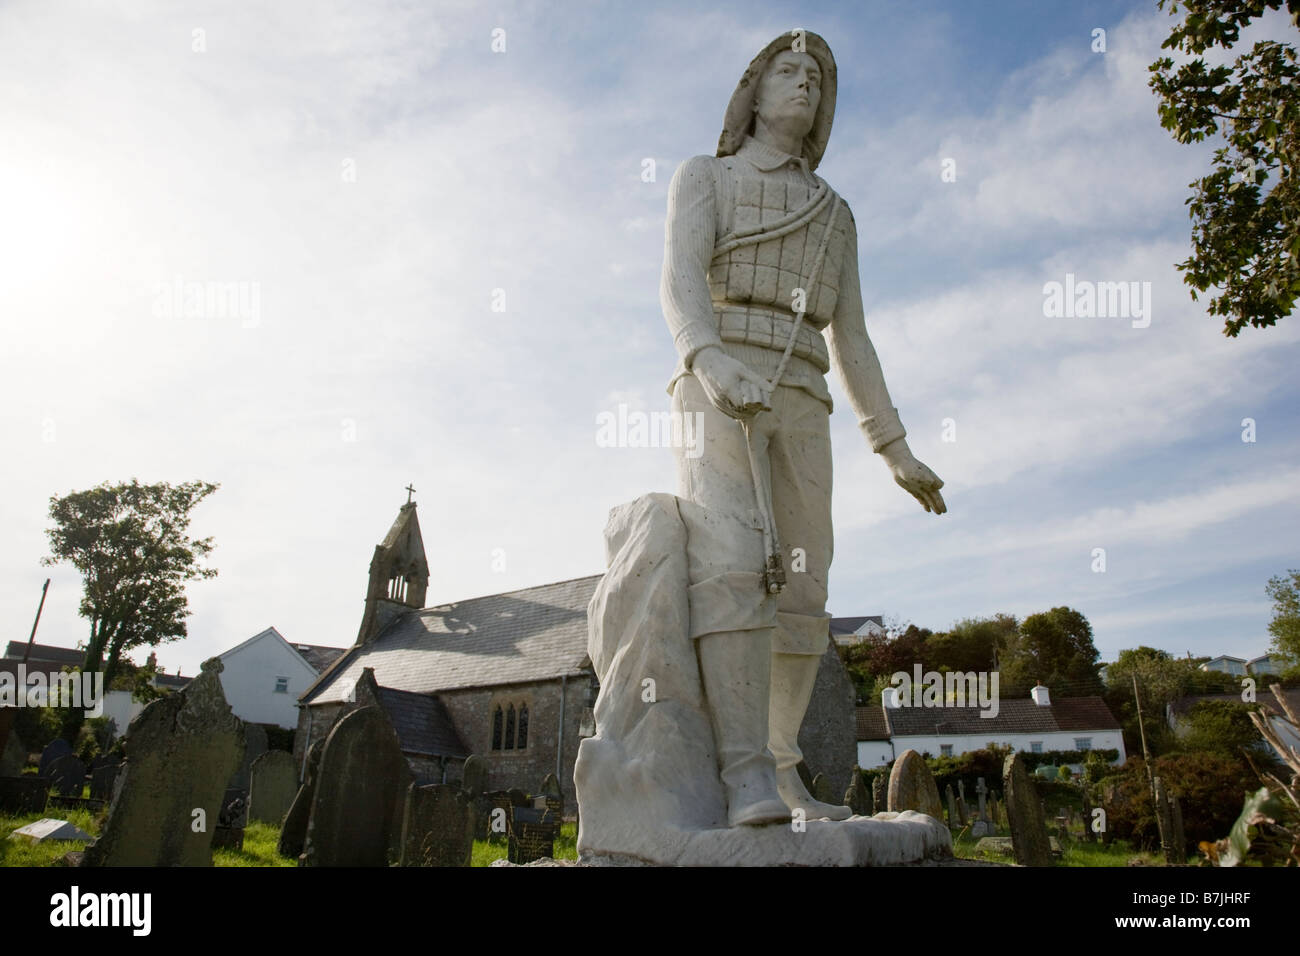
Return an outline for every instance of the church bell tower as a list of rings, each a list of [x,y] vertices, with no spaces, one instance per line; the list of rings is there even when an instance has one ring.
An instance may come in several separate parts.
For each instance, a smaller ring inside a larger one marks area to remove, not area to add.
[[[369,582],[363,618],[357,640],[358,645],[372,641],[391,620],[408,610],[422,608],[425,601],[429,572],[416,511],[416,504],[410,499],[414,489],[408,486],[408,502],[400,508],[398,515],[382,542],[376,546],[369,570]]]

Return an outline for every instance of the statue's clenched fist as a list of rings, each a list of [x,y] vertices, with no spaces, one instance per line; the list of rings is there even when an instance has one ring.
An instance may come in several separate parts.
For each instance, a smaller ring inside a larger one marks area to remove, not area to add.
[[[692,363],[692,370],[713,405],[731,418],[740,419],[748,418],[764,410],[771,410],[768,403],[770,386],[768,382],[741,362],[733,358],[716,346],[709,346],[697,352]]]

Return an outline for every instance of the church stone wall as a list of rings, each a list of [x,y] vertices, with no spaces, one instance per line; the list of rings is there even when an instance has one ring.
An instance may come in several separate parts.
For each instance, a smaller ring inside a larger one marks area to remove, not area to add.
[[[438,696],[447,708],[466,747],[486,760],[489,770],[487,789],[502,790],[517,787],[531,793],[537,793],[546,774],[555,772],[561,714],[561,680],[553,680],[513,685],[440,692]],[[559,777],[566,803],[566,816],[576,809],[573,784],[573,771],[578,749],[580,725],[587,708],[591,706],[590,677],[576,676],[568,679],[564,696],[563,719],[563,752]],[[492,750],[492,715],[498,703],[518,705],[525,701],[529,708],[529,728],[527,746],[522,750]],[[449,774],[460,772],[457,766]]]

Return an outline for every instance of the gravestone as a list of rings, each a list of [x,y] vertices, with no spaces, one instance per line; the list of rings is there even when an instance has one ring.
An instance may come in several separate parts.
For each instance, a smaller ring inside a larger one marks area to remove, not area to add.
[[[991,824],[984,820],[980,819],[976,819],[971,825],[971,835],[974,837],[984,837],[992,834],[992,828]]]
[[[488,791],[479,794],[474,800],[475,812],[475,839],[496,841],[508,839],[510,813],[514,805],[508,791]]]
[[[19,738],[16,732],[11,730],[6,741],[3,753],[0,753],[0,776],[20,776],[27,760],[27,753],[26,748]]]
[[[319,772],[320,756],[323,751],[325,740],[321,739],[312,744],[308,752],[303,782],[296,794],[284,820],[277,849],[281,856],[297,859],[303,851]]]
[[[127,736],[127,755],[100,838],[86,850],[82,866],[210,866],[213,833],[219,821],[226,781],[241,762],[244,743],[243,725],[225,700],[219,676],[224,666],[218,657],[203,663],[200,675],[180,691],[151,702],[130,724]]]
[[[914,750],[908,749],[896,760],[890,775],[888,789],[888,811],[893,812],[911,810],[926,814],[942,822],[943,812],[937,787],[932,774],[921,755]]]
[[[1173,827],[1173,848],[1176,858],[1176,862],[1179,866],[1186,862],[1186,838],[1181,807],[1180,798],[1173,795],[1170,799],[1171,807],[1171,820]]]
[[[966,826],[969,822],[969,810],[964,789],[964,780],[958,780],[957,806],[959,821],[961,826]]]
[[[887,808],[888,775],[881,773],[876,773],[872,779],[872,788],[873,808],[878,812],[883,808]]]
[[[16,829],[10,834],[10,838],[36,844],[52,841],[74,841],[91,842],[94,837],[67,821],[46,818]]]
[[[265,729],[257,724],[245,724],[245,752],[239,767],[227,783],[227,789],[235,789],[247,792],[251,789],[251,765],[268,750],[268,739]]]
[[[559,825],[549,811],[526,807],[514,806],[511,810],[507,860],[511,863],[523,865],[545,857],[553,859],[553,842]]]
[[[222,807],[214,833],[212,847],[219,848],[242,849],[244,832],[248,819],[248,792],[237,788],[227,788],[222,800]]]
[[[47,770],[47,774],[51,779],[51,788],[57,795],[80,798],[85,783],[86,769],[84,763],[73,754],[68,753],[52,761]]]
[[[487,761],[479,755],[471,755],[466,759],[462,773],[462,788],[471,798],[475,798],[485,791],[488,779],[489,771]]]
[[[985,777],[978,777],[976,787],[978,806],[978,811],[977,815],[979,822],[988,823],[987,804],[988,789],[985,783]]]
[[[275,749],[264,754],[252,764],[250,775],[249,818],[278,825],[282,823],[292,804],[298,789],[297,769],[292,754]]]
[[[401,810],[412,776],[391,723],[381,707],[366,706],[346,714],[334,726],[325,740],[301,865],[330,867],[351,866],[386,867],[391,850],[400,844]]]
[[[92,799],[107,801],[112,799],[114,785],[121,766],[121,759],[115,755],[101,755],[93,759],[90,770],[90,795]]]
[[[44,777],[49,775],[51,765],[58,759],[72,753],[71,745],[65,740],[56,738],[47,745],[42,752],[39,764],[38,775]]]
[[[0,777],[0,812],[16,815],[44,812],[47,804],[51,780],[47,777],[27,775],[21,776]]]
[[[400,866],[461,867],[470,865],[473,847],[474,827],[473,802],[465,792],[453,785],[412,786],[407,795],[402,826],[402,849]]]
[[[956,799],[950,784],[945,787],[945,797],[948,813],[948,824],[950,829],[958,829],[958,824],[956,806]]]
[[[862,816],[871,816],[874,811],[871,791],[867,785],[860,769],[855,766],[853,770],[850,785],[844,796],[843,804],[849,806],[855,815]]]
[[[1007,817],[1017,861],[1024,866],[1052,866],[1050,841],[1042,806],[1032,777],[1027,771],[1022,753],[1015,753],[1007,757],[1004,767],[1004,798],[1006,802]]]
[[[1085,842],[1092,843],[1096,842],[1096,834],[1093,829],[1093,810],[1091,798],[1086,787],[1082,796],[1083,837]]]
[[[563,820],[564,801],[563,794],[559,783],[554,773],[548,773],[543,780],[539,794],[545,798],[547,809],[551,810],[557,820]]]

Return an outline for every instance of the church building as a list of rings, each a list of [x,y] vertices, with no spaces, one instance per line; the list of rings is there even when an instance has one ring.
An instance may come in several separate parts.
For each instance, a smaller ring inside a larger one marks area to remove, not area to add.
[[[459,782],[463,763],[471,753],[484,758],[489,769],[486,788],[537,791],[547,773],[554,773],[566,795],[573,795],[573,771],[581,738],[595,733],[593,710],[599,688],[587,650],[587,607],[602,575],[594,575],[425,608],[429,571],[414,501],[406,503],[373,556],[361,625],[354,644],[301,695],[294,753],[301,768],[309,746],[325,738],[338,716],[358,706],[357,684],[367,684],[360,701],[377,698],[388,714],[418,783]],[[832,643],[824,659],[799,741],[812,771],[824,769],[840,793],[847,786],[855,755],[854,692]]]

